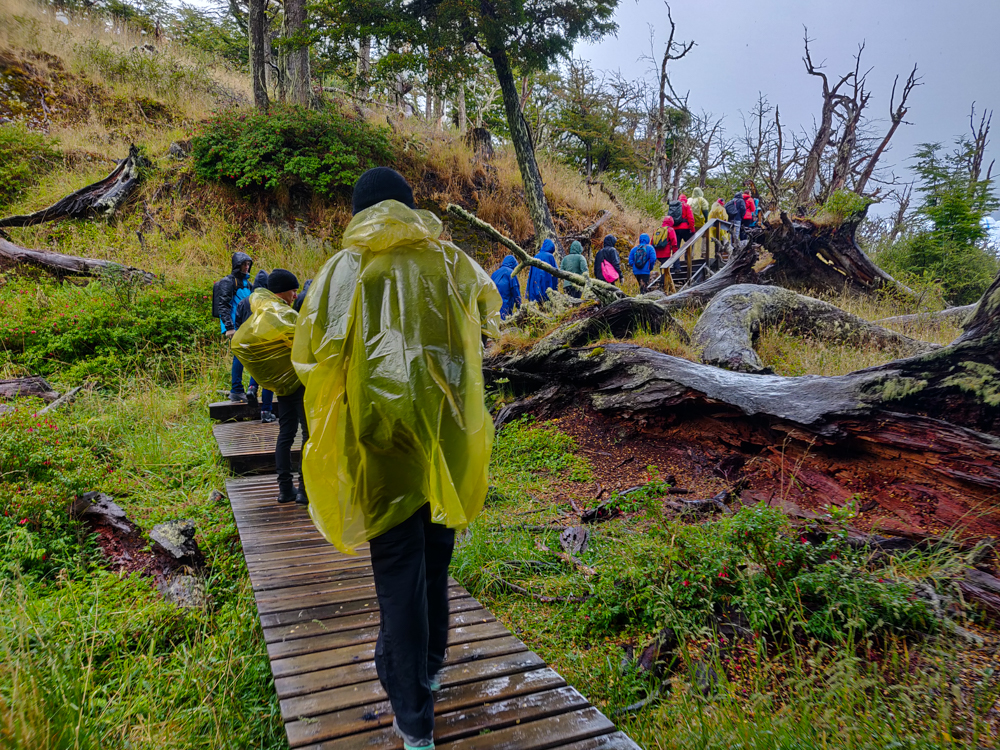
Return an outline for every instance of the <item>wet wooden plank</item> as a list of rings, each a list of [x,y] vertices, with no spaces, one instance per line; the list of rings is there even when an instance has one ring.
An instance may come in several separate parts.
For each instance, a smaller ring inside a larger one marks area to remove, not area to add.
[[[399,748],[401,744],[391,730],[391,711],[376,674],[373,659],[379,619],[367,544],[355,555],[345,555],[326,543],[315,529],[305,507],[276,505],[277,488],[274,476],[252,476],[226,482],[252,585],[288,737],[293,749],[309,745],[327,748]],[[437,745],[461,750],[491,747],[531,750],[562,746],[574,750],[637,750],[636,746],[532,652],[456,582],[449,581],[449,647],[441,676],[443,688],[435,697]]]
[[[264,423],[257,421],[217,423],[213,428],[213,433],[222,455],[228,461],[233,472],[237,474],[245,474],[271,472],[275,470],[274,452],[278,434],[278,422]],[[292,461],[293,471],[298,471],[301,460],[301,434],[297,434],[292,447]]]
[[[541,692],[565,686],[565,681],[551,668],[546,667],[539,669],[453,687],[443,687],[435,696],[435,715],[506,700],[513,697]],[[286,723],[286,729],[292,748],[351,735],[391,725],[392,717],[391,708],[384,696],[368,704],[359,704],[305,720],[294,720]],[[353,736],[349,743],[358,742],[357,747],[363,747],[360,737]],[[355,747],[352,743],[341,747]]]
[[[492,733],[500,729],[588,707],[586,699],[574,688],[565,686],[441,714],[435,717],[435,746],[459,739],[488,732]],[[370,722],[383,728],[314,745],[309,750],[398,750],[401,742],[390,725],[392,715],[387,713],[387,720],[376,719]]]
[[[261,415],[261,410],[260,405],[252,406],[243,402],[220,401],[211,403],[208,406],[209,415],[211,419],[221,422],[229,422],[253,420],[259,420]]]

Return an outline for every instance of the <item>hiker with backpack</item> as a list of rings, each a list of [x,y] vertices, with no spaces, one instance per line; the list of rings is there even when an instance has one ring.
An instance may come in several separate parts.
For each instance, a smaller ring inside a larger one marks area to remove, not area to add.
[[[604,239],[602,248],[596,253],[594,261],[594,278],[613,284],[617,283],[621,276],[620,258],[616,246],[616,238],[609,234]]]
[[[678,200],[669,204],[669,214],[674,220],[674,227],[677,238],[679,244],[682,244],[692,236],[694,232],[694,217],[692,209],[688,202],[686,195],[681,194]]]
[[[694,228],[699,229],[707,222],[710,206],[708,201],[704,196],[703,190],[699,187],[695,187],[692,192],[692,196],[688,202],[692,210],[694,218]]]
[[[213,284],[212,315],[220,319],[221,332],[227,339],[232,339],[236,332],[235,316],[238,305],[252,293],[254,288],[248,276],[254,260],[248,255],[240,251],[233,253],[231,260],[231,273]],[[231,371],[231,389],[229,395],[230,401],[247,403],[248,399],[243,384],[243,364],[234,356]]]
[[[273,423],[277,418],[273,410],[273,392],[262,387],[260,400],[261,410],[261,423]],[[252,312],[251,308],[250,297],[246,297],[238,304],[234,318],[234,323],[237,330],[251,317]],[[251,372],[249,387],[246,393],[247,401],[251,406],[257,405],[257,392],[258,384]],[[256,277],[252,288],[254,292],[259,289],[268,289],[268,274],[262,269]]]
[[[662,263],[669,259],[678,248],[678,242],[674,228],[674,219],[669,215],[663,219],[661,227],[657,229],[653,236],[652,243],[654,247],[657,261]]]
[[[574,240],[570,247],[569,253],[563,257],[560,267],[563,271],[580,275],[580,276],[589,277],[589,271],[587,261],[583,254],[583,249],[582,245],[579,241]],[[584,289],[569,282],[564,282],[564,292],[568,295],[577,299],[581,298]]]
[[[731,234],[732,238],[732,242],[734,249],[739,249],[740,245],[742,217],[746,214],[746,204],[741,194],[738,190],[731,200],[725,204],[725,208],[728,220],[733,224]]]
[[[501,319],[505,319],[521,306],[522,302],[518,278],[511,273],[517,265],[517,261],[513,255],[507,255],[503,260],[501,266],[491,275],[491,279],[497,288],[502,300],[502,305],[500,311]]]
[[[756,212],[756,207],[754,199],[749,192],[744,192],[742,195],[745,207],[744,213],[742,218],[741,231],[741,240],[746,238],[746,230],[754,225]]]
[[[644,233],[640,235],[638,244],[630,250],[628,261],[639,286],[640,293],[645,293],[656,258],[655,248],[650,243],[650,238],[648,234]]]
[[[542,269],[531,265],[527,282],[527,293],[529,301],[541,304],[548,302],[548,289],[558,289],[558,281],[553,275]],[[543,241],[540,251],[533,257],[553,267],[558,267],[554,257],[555,245],[552,239],[547,238]]]
[[[724,246],[729,240],[729,233],[719,225],[714,225],[709,229],[710,247],[710,252],[713,256],[717,249],[715,241]],[[708,220],[711,221],[716,219],[722,221],[728,221],[728,217],[725,209],[723,200],[721,198],[713,204],[709,212]]]

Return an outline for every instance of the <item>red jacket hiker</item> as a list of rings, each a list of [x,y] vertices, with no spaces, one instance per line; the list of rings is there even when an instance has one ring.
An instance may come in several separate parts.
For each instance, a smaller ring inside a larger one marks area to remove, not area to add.
[[[678,197],[682,205],[682,218],[680,223],[674,229],[687,230],[693,230],[695,224],[693,211],[688,202],[687,196],[683,194]]]
[[[673,227],[674,222],[672,217],[667,216],[663,220],[661,227],[654,235],[654,244],[659,240],[659,245],[655,247],[657,260],[663,261],[668,259],[678,248],[678,242],[675,231]],[[662,244],[662,228],[666,228],[667,241],[665,245]]]
[[[746,210],[742,221],[749,223],[753,220],[756,206],[751,194],[745,192],[743,195],[744,200],[746,204]]]

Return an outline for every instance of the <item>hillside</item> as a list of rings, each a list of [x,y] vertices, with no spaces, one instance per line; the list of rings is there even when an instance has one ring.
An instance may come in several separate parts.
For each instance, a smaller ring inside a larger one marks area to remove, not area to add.
[[[143,268],[159,278],[148,286],[115,274],[58,280],[37,267],[0,265],[0,380],[40,375],[59,393],[83,385],[75,400],[48,414],[39,398],[0,400],[0,748],[280,748],[288,745],[234,516],[222,491],[229,473],[214,444],[207,407],[228,391],[231,356],[210,313],[211,284],[229,271],[232,252],[250,253],[257,269],[285,268],[308,280],[335,251],[351,215],[349,186],[366,159],[383,159],[411,181],[418,204],[444,218],[449,236],[490,272],[508,251],[444,211],[456,202],[528,249],[535,241],[514,152],[497,139],[493,159],[481,159],[457,129],[330,97],[310,112],[276,105],[268,116],[252,113],[249,79],[222,59],[108,20],[17,0],[0,0],[0,217],[34,212],[107,175],[136,143],[147,161],[137,193],[112,217],[44,223],[0,232],[17,245]],[[974,568],[993,581],[999,524],[995,502],[967,493],[969,476],[939,479],[954,464],[991,479],[990,458],[929,451],[923,478],[912,466],[922,444],[845,448],[835,440],[853,425],[837,410],[827,431],[813,431],[764,411],[799,384],[881,367],[909,354],[905,341],[826,336],[748,296],[747,344],[762,366],[748,375],[703,365],[703,303],[657,309],[661,297],[638,298],[635,278],[626,272],[616,321],[595,303],[525,306],[488,350],[488,403],[499,420],[486,509],[457,547],[450,573],[520,638],[645,748],[784,748],[994,747],[1000,734],[999,608],[970,595],[966,577]],[[659,224],[663,205],[636,186],[611,197],[554,154],[539,152],[547,199],[560,235],[574,236],[611,212],[589,241],[595,251],[606,232],[630,242]],[[943,305],[920,296],[822,291],[824,302],[917,339],[925,370],[963,331],[960,319],[883,320]],[[948,394],[956,409],[979,397],[986,415],[997,415],[995,375],[969,344],[961,370],[941,378],[969,400]],[[200,553],[183,566],[165,559],[147,536],[155,525],[191,519]],[[84,492],[105,492],[137,528],[133,535],[67,511]],[[710,370],[719,389],[707,396],[689,391],[655,414],[634,407],[634,399],[668,400],[680,392],[669,370]],[[915,377],[871,388],[890,405],[872,423],[889,424],[922,386]],[[258,157],[252,145],[279,136],[297,143],[298,166]],[[559,531],[586,523],[590,542],[574,556],[557,553]],[[197,578],[193,607],[167,594],[171,580]],[[725,398],[748,384],[760,410],[734,408]],[[956,417],[948,437],[969,437],[977,426]],[[772,260],[763,247],[751,266],[762,273]],[[641,357],[625,373],[611,357]]]

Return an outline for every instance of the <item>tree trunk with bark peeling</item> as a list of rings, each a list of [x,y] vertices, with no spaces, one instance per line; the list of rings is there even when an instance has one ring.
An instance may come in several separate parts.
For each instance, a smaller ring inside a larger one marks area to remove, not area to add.
[[[775,260],[759,274],[761,282],[805,290],[831,289],[838,292],[845,290],[857,293],[869,293],[880,290],[890,290],[906,296],[915,296],[913,292],[876,266],[858,246],[855,236],[858,227],[863,220],[866,212],[859,213],[838,224],[818,223],[810,219],[789,217],[783,210],[777,223],[765,218],[761,230],[751,231],[751,240],[758,242]]]
[[[22,247],[0,238],[0,259],[17,264],[33,265],[43,268],[58,277],[71,276],[98,277],[104,275],[116,276],[146,284],[153,283],[157,278],[155,274],[136,268],[98,259],[84,258],[59,253],[34,250]]]
[[[890,486],[932,505],[941,524],[974,525],[979,533],[1000,534],[1000,515],[994,505],[1000,489],[1000,275],[977,306],[962,335],[946,347],[838,377],[786,377],[735,372],[674,357],[627,343],[587,346],[567,328],[555,332],[525,353],[487,358],[486,375],[502,370],[528,397],[505,408],[496,421],[502,423],[527,412],[544,415],[579,404],[611,419],[624,419],[634,426],[668,430],[686,422],[698,424],[698,437],[726,447],[746,460],[781,451],[781,471],[793,473],[789,478],[835,503],[855,497],[859,483],[870,481],[878,502],[891,502]],[[796,455],[811,473],[809,482],[795,476]],[[579,320],[572,324],[576,331],[587,330],[590,324]]]
[[[779,326],[796,335],[853,346],[870,345],[893,350],[902,355],[915,355],[938,349],[938,345],[917,340],[867,321],[826,302],[802,295],[780,287],[741,284],[726,288],[709,303],[696,324],[693,335],[694,342],[702,348],[702,362],[735,371],[751,373],[770,373],[753,349],[762,328]]]
[[[0,227],[24,227],[65,218],[83,219],[101,215],[109,216],[125,203],[140,184],[143,161],[138,148],[133,144],[130,148],[129,153],[108,176],[99,181],[74,192],[48,207],[27,215],[18,215],[0,220]]]

